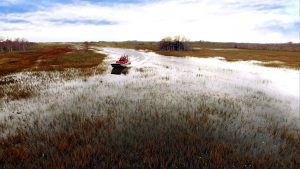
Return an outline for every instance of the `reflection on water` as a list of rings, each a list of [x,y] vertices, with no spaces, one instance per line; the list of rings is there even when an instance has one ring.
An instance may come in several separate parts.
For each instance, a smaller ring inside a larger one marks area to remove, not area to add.
[[[129,73],[129,69],[131,68],[127,67],[123,67],[121,68],[113,68],[111,72],[111,74],[120,75],[122,74],[127,75]]]

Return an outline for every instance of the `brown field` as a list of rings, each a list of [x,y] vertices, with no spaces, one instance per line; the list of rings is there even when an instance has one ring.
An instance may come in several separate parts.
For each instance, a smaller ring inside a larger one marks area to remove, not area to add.
[[[97,53],[90,50],[76,49],[70,45],[60,44],[35,44],[31,49],[25,52],[0,53],[0,75],[5,75],[11,73],[25,71],[41,71],[58,70],[62,70],[66,68],[86,68],[95,66],[102,62],[105,56],[105,55]]]

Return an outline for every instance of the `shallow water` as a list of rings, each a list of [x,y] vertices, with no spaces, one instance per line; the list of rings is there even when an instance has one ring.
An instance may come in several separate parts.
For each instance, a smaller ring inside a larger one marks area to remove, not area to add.
[[[108,67],[104,74],[70,80],[63,79],[59,72],[40,72],[36,73],[24,72],[9,76],[23,86],[33,87],[36,94],[28,99],[14,100],[8,100],[3,97],[0,101],[0,116],[8,122],[19,121],[33,117],[49,118],[54,114],[63,113],[80,113],[90,115],[111,112],[120,112],[133,113],[146,111],[151,112],[171,113],[180,112],[196,112],[202,104],[206,104],[230,111],[238,111],[240,118],[246,118],[250,123],[260,127],[266,125],[266,120],[275,118],[278,124],[292,126],[298,130],[300,129],[299,116],[299,71],[287,69],[263,67],[252,61],[227,62],[221,57],[209,58],[179,57],[171,57],[161,56],[151,52],[139,51],[128,49],[106,48],[95,48],[100,52],[109,55],[99,67]],[[113,70],[110,66],[122,53],[130,56],[132,64],[128,69],[120,71]],[[230,124],[235,128],[240,127],[242,122],[236,120],[234,124]],[[70,68],[68,74],[77,71]],[[224,100],[230,101],[228,105]],[[221,118],[215,115],[215,119]],[[248,126],[243,123],[244,128]]]
[[[299,117],[299,71],[287,69],[271,68],[260,66],[258,62],[252,61],[226,62],[222,57],[208,58],[203,58],[187,57],[183,58],[175,57],[166,57],[151,53],[138,52],[133,50],[114,49],[104,48],[103,51],[111,57],[106,61],[112,62],[118,58],[123,52],[131,56],[133,64],[130,70],[131,76],[127,76],[125,80],[134,80],[139,68],[145,69],[145,75],[153,76],[157,83],[159,83],[163,77],[168,77],[168,81],[178,90],[182,90],[185,86],[184,84],[188,85],[187,91],[200,92],[204,92],[213,94],[237,97],[246,97],[252,94],[259,93],[265,94],[266,96],[278,101],[281,102],[283,107],[290,107],[292,111],[283,111]]]

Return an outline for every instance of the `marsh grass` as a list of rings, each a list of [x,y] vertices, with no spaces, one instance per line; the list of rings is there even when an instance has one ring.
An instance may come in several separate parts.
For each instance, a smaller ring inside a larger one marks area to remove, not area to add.
[[[41,90],[45,90],[54,82],[62,82],[71,80],[76,79],[83,79],[83,81],[87,81],[88,78],[92,76],[101,74],[105,71],[105,67],[100,65],[95,67],[89,68],[84,68],[68,69],[61,71],[56,70],[48,71],[39,71],[25,72],[18,75],[17,79],[15,75],[9,76],[5,76],[0,79],[0,99],[8,101],[13,101],[23,99],[27,99],[39,95]],[[32,79],[36,79],[33,82]]]
[[[136,70],[139,72],[143,73],[144,71],[145,73],[145,69],[143,68],[137,68]]]
[[[185,57],[187,56],[202,57],[206,58],[207,57],[219,56],[223,57],[228,61],[238,61],[240,60],[247,61],[254,60],[261,61],[264,63],[259,63],[265,66],[274,67],[286,67],[299,69],[300,67],[300,61],[299,52],[284,51],[280,51],[258,50],[241,49],[237,50],[228,50],[224,49],[216,50],[208,48],[204,48],[204,49],[193,50],[189,51],[154,51],[157,53],[162,55],[171,56]],[[274,61],[278,61],[279,62],[274,62]]]
[[[165,76],[160,79],[167,81],[170,80],[170,76]]]
[[[211,115],[227,113],[222,110],[202,105],[199,111],[192,114],[180,112],[176,115],[172,115],[161,112],[153,113],[145,111],[134,114],[126,114],[126,112],[112,112],[105,115],[97,116],[88,116],[74,113],[70,114],[63,113],[56,116],[50,121],[46,122],[42,120],[37,119],[35,123],[26,125],[18,129],[16,133],[12,134],[0,139],[0,164],[3,169],[18,168],[113,168],[234,168],[295,168],[299,167],[299,149],[296,149],[297,143],[282,145],[281,150],[283,153],[275,155],[267,152],[258,156],[253,155],[245,146],[247,146],[247,141],[234,142],[234,138],[230,138],[227,133],[226,129],[222,128],[226,122],[219,121],[220,124],[213,123]]]
[[[0,85],[0,92],[1,90],[0,98],[1,98],[5,97],[7,101],[8,100],[14,100],[25,99],[33,96],[35,92],[35,90],[33,86],[27,85],[23,85],[19,83],[12,83],[14,84],[6,85]]]
[[[141,67],[132,68],[130,73],[125,76],[112,76],[108,69],[107,74],[73,79],[72,77],[81,71],[77,69],[68,69],[64,71],[29,72],[16,74],[13,79],[24,88],[39,89],[34,97],[21,100],[10,100],[0,99],[0,110],[3,116],[0,122],[0,167],[5,168],[260,168],[299,168],[299,138],[300,134],[299,117],[292,108],[299,108],[286,102],[298,96],[283,98],[287,95],[272,95],[267,91],[274,82],[266,81],[265,76],[258,71],[260,79],[252,78],[245,78],[248,73],[244,72],[237,76],[231,77],[239,70],[231,69],[221,64],[216,68],[196,63],[194,59],[185,66],[179,64],[183,62],[175,62],[168,68],[164,66],[171,61],[162,56],[152,63],[139,70]],[[119,56],[118,50],[106,49]],[[172,61],[185,60],[184,58],[176,58],[172,57]],[[96,70],[91,67],[88,72],[93,74]],[[103,65],[98,65],[95,69],[101,69]],[[237,79],[241,79],[244,83],[238,83]],[[8,83],[2,86],[12,85],[15,83]],[[114,58],[108,58],[107,64]],[[131,52],[138,56],[139,52]]]
[[[157,50],[158,47],[158,43],[156,42],[96,42],[98,43],[93,43],[93,45],[102,47],[106,47],[121,48],[131,49],[142,50]]]
[[[86,78],[90,76],[103,73],[106,67],[102,67],[101,64],[106,55],[90,50],[77,49],[69,44],[51,43],[36,43],[30,50],[25,52],[3,53],[0,54],[0,98],[4,98],[7,100],[16,100],[25,99],[34,96],[36,84],[30,83],[23,83],[24,79],[18,81],[11,77],[10,74],[18,72],[23,72],[33,76],[36,80],[40,79],[51,78],[63,80],[69,80],[77,78]],[[48,84],[39,84],[43,86]]]
[[[33,46],[29,51],[25,52],[3,53],[0,54],[0,75],[5,75],[17,72],[28,71],[58,71],[63,70],[67,68],[88,68],[96,66],[100,64],[106,56],[106,55],[100,53],[96,53],[91,50],[84,50],[71,45],[72,44],[60,44],[52,43],[48,44],[38,43]]]

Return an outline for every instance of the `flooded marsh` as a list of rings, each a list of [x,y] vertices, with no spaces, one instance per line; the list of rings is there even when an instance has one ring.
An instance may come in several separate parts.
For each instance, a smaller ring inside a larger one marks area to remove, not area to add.
[[[280,68],[263,67],[252,61],[244,61],[228,62],[221,57],[203,58],[162,56],[155,53],[130,49],[110,48],[95,48],[98,52],[108,55],[100,65],[90,69],[94,72],[86,76],[69,77],[78,73],[77,69],[67,69],[63,71],[43,72],[22,72],[0,77],[0,132],[3,139],[21,131],[26,131],[37,137],[35,127],[44,132],[50,132],[64,131],[68,133],[76,133],[79,124],[75,121],[85,121],[72,116],[77,116],[83,119],[93,120],[114,119],[108,125],[113,127],[114,134],[104,134],[107,141],[112,139],[111,146],[122,145],[119,141],[132,146],[136,144],[148,144],[147,140],[160,140],[160,143],[153,143],[160,152],[156,155],[169,155],[161,144],[169,142],[176,147],[175,141],[181,140],[180,136],[189,138],[187,142],[194,145],[193,156],[198,151],[197,144],[207,144],[230,145],[228,149],[235,157],[242,153],[246,157],[262,157],[271,156],[273,159],[272,168],[282,168],[278,165],[296,167],[300,165],[300,146],[299,70]],[[244,159],[237,159],[238,163],[226,156],[226,153],[214,154],[216,150],[211,148],[203,149],[198,147],[200,153],[211,152],[202,157],[209,161],[207,168],[230,165],[230,161],[240,167],[246,164],[253,165],[248,168],[255,168],[256,162],[251,163]],[[118,70],[110,68],[110,63],[114,62],[122,54],[130,55],[132,64],[129,68]],[[148,164],[154,168],[158,165],[162,168],[165,159],[157,162],[149,157],[141,166]],[[101,74],[96,73],[98,69],[107,69]],[[207,162],[191,160],[196,164],[202,164]],[[97,129],[95,137],[103,137]],[[174,156],[175,159],[185,160],[180,157]],[[176,154],[175,148],[169,152]],[[187,157],[188,151],[181,155]]]

